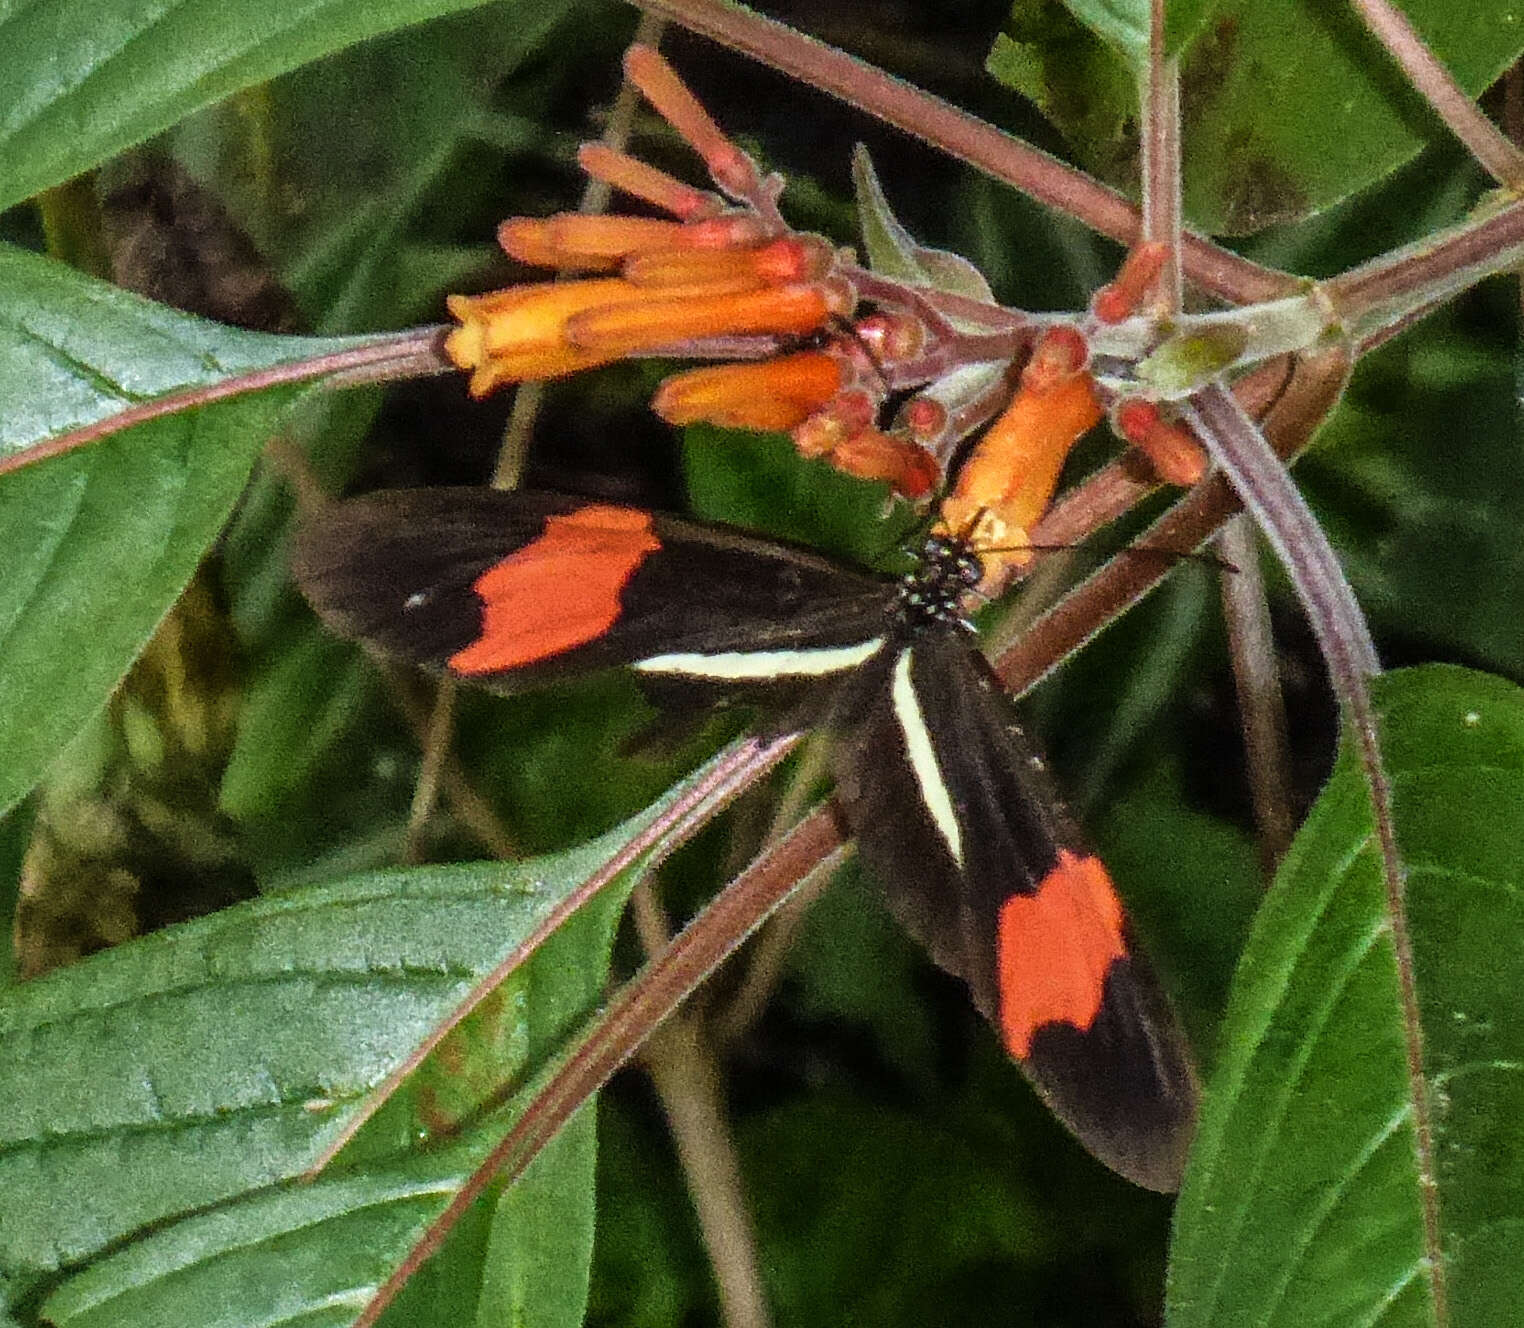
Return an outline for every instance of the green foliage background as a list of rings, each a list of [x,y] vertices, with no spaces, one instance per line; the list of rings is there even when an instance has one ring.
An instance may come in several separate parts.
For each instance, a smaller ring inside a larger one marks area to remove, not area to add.
[[[419,756],[396,699],[412,687],[321,632],[287,582],[290,492],[257,451],[277,431],[331,488],[485,479],[507,407],[469,402],[454,379],[332,397],[283,390],[141,427],[87,452],[0,480],[0,806],[2,882],[39,879],[37,838],[104,805],[125,825],[176,824],[186,752],[212,753],[191,845],[134,866],[138,892],[224,886],[257,901],[8,993],[0,1087],[1,1264],[9,1312],[21,1323],[346,1323],[355,1305],[322,1302],[345,1252],[393,1250],[491,1136],[491,1119],[455,1153],[410,1155],[411,1139],[439,1102],[407,1101],[377,1123],[351,1173],[307,1190],[287,1183],[320,1144],[336,1062],[304,1033],[318,1009],[372,1059],[345,1081],[354,1091],[493,960],[472,945],[520,923],[386,915],[357,930],[288,928],[292,912],[461,898],[508,913],[515,886],[494,867],[372,874],[399,861]],[[247,234],[289,299],[287,329],[326,339],[442,318],[444,293],[520,277],[486,243],[501,216],[573,207],[575,143],[597,135],[636,16],[615,4],[520,0],[479,8],[406,0],[301,9],[201,0],[149,17],[126,5],[40,0],[0,18],[0,201],[0,452],[165,392],[336,344],[210,326],[102,289],[126,186],[179,171]],[[1364,1002],[1344,1038],[1393,1036],[1384,973],[1348,976],[1308,901],[1358,854],[1366,832],[1347,771],[1264,915],[1211,573],[1190,565],[1031,698],[1032,724],[1124,890],[1210,1071],[1225,1070],[1181,1212],[1169,1322],[1430,1323],[1413,1282],[1412,1203],[1372,1199],[1360,1147],[1325,1130],[1331,1101],[1357,1126],[1401,1098],[1335,1063],[1310,1090],[1292,1075],[1339,1040],[1266,975]],[[722,1060],[765,1278],[779,1324],[1147,1324],[1162,1321],[1170,1204],[1107,1175],[1050,1121],[953,986],[927,967],[850,867],[809,914],[776,1002]],[[1522,620],[1515,293],[1500,281],[1470,293],[1369,358],[1299,476],[1332,533],[1388,662],[1470,665],[1410,675],[1384,693],[1413,863],[1423,974],[1452,973],[1428,1010],[1445,1101],[1458,1323],[1512,1323],[1490,1230],[1517,1231],[1521,1215],[1520,1016],[1496,1001],[1518,987],[1519,838]],[[1462,217],[1487,184],[1393,80],[1373,45],[1321,27],[1306,3],[1230,4],[1182,6],[1172,25],[1187,71],[1188,206],[1197,225],[1240,231],[1253,257],[1324,276]],[[586,1274],[594,1137],[587,1115],[521,1189],[478,1217],[387,1323],[577,1324],[684,1326],[718,1321],[713,1286],[656,1102],[628,1075],[597,1105],[597,1235]],[[724,125],[792,180],[783,206],[793,222],[850,243],[849,147],[867,141],[894,209],[917,237],[977,261],[1003,300],[1032,309],[1078,308],[1120,255],[1031,203],[745,61],[678,34],[668,53]],[[1045,146],[1125,183],[1137,135],[1126,6],[885,3],[777,11]],[[699,431],[671,440],[644,412],[655,370],[618,367],[549,388],[528,482],[686,508],[869,558],[892,546],[879,493],[797,459],[784,442]],[[508,701],[462,696],[454,751],[523,853],[565,852],[639,813],[740,722],[729,716],[653,745],[651,713],[622,679]],[[482,1035],[456,1115],[469,1115],[494,1073],[530,1074],[604,984],[610,918],[568,939]],[[156,706],[108,696],[207,552],[231,721],[215,727],[193,671]],[[1335,728],[1313,647],[1279,600],[1302,799],[1310,804],[1328,774]],[[680,914],[744,861],[770,811],[748,806],[664,871],[666,897]],[[1435,2],[1436,42],[1474,88],[1489,82],[1523,41],[1508,24]],[[1290,1157],[1310,1191],[1333,1176],[1372,1215],[1320,1227],[1264,1190]],[[425,845],[441,861],[483,856],[470,824],[446,808]],[[1334,912],[1353,931],[1378,925],[1357,864]],[[643,120],[639,149],[691,179],[694,166],[663,129]],[[1329,1257],[1309,1280],[1281,1258],[1292,1241]],[[537,882],[570,883],[581,856],[527,867]],[[1370,1244],[1367,1286],[1329,1254]],[[208,1029],[197,1045],[166,1001],[186,1002]],[[322,1002],[352,980],[357,1012],[341,1018]],[[1486,807],[1458,834],[1437,809]],[[1387,1185],[1405,1186],[1400,1132]],[[1287,1084],[1287,1116],[1263,1109]]]

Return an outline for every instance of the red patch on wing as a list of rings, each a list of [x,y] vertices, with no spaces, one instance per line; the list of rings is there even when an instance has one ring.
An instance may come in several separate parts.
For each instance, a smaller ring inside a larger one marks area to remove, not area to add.
[[[539,662],[598,638],[616,622],[621,612],[619,595],[630,578],[650,554],[661,548],[648,512],[604,505],[590,505],[567,514],[547,517],[543,534],[482,573],[472,586],[484,604],[480,637],[448,659],[450,670],[466,676],[504,671]]]
[[[1106,974],[1113,960],[1127,956],[1123,909],[1101,860],[1059,849],[1057,862],[1032,893],[1011,895],[1000,908],[998,931],[998,973],[1001,1029],[1008,1050],[1017,1058],[1027,1058],[1036,1031],[1047,1022],[1065,1022],[1083,1031],[1091,1026],[1102,1004]]]

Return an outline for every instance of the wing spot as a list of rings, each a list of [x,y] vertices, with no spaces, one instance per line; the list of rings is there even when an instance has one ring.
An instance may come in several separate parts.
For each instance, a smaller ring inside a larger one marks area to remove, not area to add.
[[[999,981],[1002,1032],[1009,1051],[1021,1060],[1029,1056],[1034,1035],[1044,1024],[1058,1022],[1088,1032],[1101,1011],[1108,972],[1113,962],[1127,958],[1124,911],[1100,859],[1061,848],[1055,865],[1032,892],[1012,894],[1001,906],[998,931]]]
[[[653,532],[649,512],[596,504],[546,518],[543,534],[484,571],[472,585],[483,606],[479,637],[449,658],[451,671],[468,676],[500,672],[546,660],[597,639],[616,623],[622,611],[620,596],[632,575],[662,545]]]

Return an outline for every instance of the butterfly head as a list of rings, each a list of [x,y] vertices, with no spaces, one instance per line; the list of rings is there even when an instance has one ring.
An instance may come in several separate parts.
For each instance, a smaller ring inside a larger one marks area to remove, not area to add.
[[[921,545],[916,567],[901,578],[896,609],[898,620],[910,631],[936,625],[968,625],[963,606],[967,595],[978,586],[983,576],[983,563],[968,541],[944,534],[932,534]]]

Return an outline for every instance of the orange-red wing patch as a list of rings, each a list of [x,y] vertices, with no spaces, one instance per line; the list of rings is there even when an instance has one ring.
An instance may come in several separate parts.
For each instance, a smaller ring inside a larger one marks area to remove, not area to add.
[[[449,658],[451,671],[468,676],[504,671],[542,661],[598,638],[616,622],[621,611],[620,594],[634,572],[661,545],[652,530],[650,513],[597,504],[546,518],[544,533],[480,575],[472,587],[483,603],[482,628],[478,638]]]
[[[1065,1022],[1083,1031],[1092,1025],[1102,1005],[1105,979],[1111,962],[1126,955],[1123,909],[1101,860],[1059,849],[1058,860],[1033,893],[1012,895],[1000,908],[998,933],[998,971],[1001,1029],[1008,1050],[1017,1058],[1027,1058],[1036,1031],[1049,1022]]]

